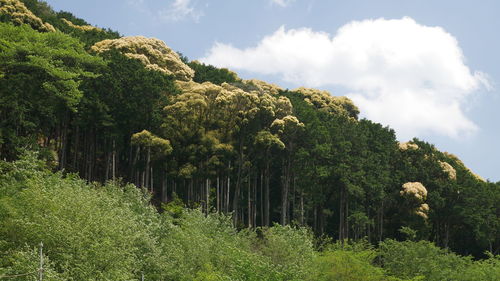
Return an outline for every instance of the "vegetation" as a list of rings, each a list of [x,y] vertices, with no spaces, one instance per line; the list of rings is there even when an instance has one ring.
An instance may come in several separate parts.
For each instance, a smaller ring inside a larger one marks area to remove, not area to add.
[[[335,97],[324,91],[302,88],[287,90],[262,81],[240,79],[236,73],[187,59],[156,38],[121,37],[116,32],[95,27],[66,12],[54,12],[46,3],[33,0],[0,0],[0,160],[0,276],[36,271],[38,259],[37,244],[44,242],[45,276],[51,280],[139,280],[144,273],[145,280],[498,280],[500,241],[500,184],[485,181],[471,171],[454,155],[439,151],[431,144],[416,139],[399,144],[392,129],[359,117],[359,109],[347,97]]]
[[[44,272],[46,280],[139,280],[143,275],[146,280],[417,280],[429,280],[497,280],[500,275],[500,256],[474,262],[470,257],[461,257],[441,249],[426,241],[420,242],[387,240],[381,243],[379,249],[375,249],[366,241],[350,244],[319,242],[307,228],[277,225],[263,228],[239,230],[233,227],[231,217],[220,213],[205,214],[202,210],[183,208],[181,200],[174,200],[163,208],[164,212],[160,213],[149,203],[150,193],[133,185],[112,181],[105,184],[89,183],[73,174],[52,173],[34,152],[25,152],[20,159],[13,162],[0,161],[0,276],[6,276],[37,271],[39,262],[38,245],[41,240],[44,244]],[[21,278],[10,280],[36,280],[36,274]]]

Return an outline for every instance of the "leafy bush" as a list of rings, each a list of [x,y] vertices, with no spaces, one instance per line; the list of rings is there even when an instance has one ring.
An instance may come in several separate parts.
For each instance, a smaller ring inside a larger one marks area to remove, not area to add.
[[[469,257],[462,257],[435,246],[432,242],[424,241],[415,242],[409,241],[400,242],[389,239],[380,244],[379,248],[382,265],[386,271],[395,276],[402,278],[412,278],[421,276],[430,281],[459,280],[500,280],[500,261],[499,257],[491,257],[490,259],[481,261],[474,261]]]
[[[0,279],[9,275],[8,280],[19,281],[33,281],[38,280],[38,274],[40,257],[38,248],[30,248],[26,246],[16,250],[11,249],[4,251],[0,249],[0,256],[3,256],[0,260]],[[55,271],[53,263],[49,260],[47,256],[43,256],[44,262],[43,271],[43,275],[45,279],[53,281],[61,281],[66,280],[63,276]],[[11,277],[16,275],[19,277]]]
[[[161,236],[162,258],[167,266],[165,278],[177,280],[259,280],[282,280],[280,272],[274,268],[269,260],[251,251],[251,235],[245,232],[238,233],[232,225],[230,217],[222,214],[213,214],[205,215],[199,210],[193,210],[185,209],[180,217],[173,219],[167,215],[164,216],[164,230]]]
[[[285,280],[302,280],[307,276],[308,270],[316,254],[314,250],[314,246],[312,233],[307,228],[296,228],[289,226],[282,226],[276,223],[273,227],[260,229],[262,237],[255,241],[255,246],[262,255],[269,257],[274,266],[286,274]]]
[[[330,281],[337,280],[341,281],[358,280],[370,281],[389,280],[397,280],[396,278],[392,279],[386,276],[383,269],[373,265],[372,262],[376,255],[375,251],[359,251],[359,252],[344,250],[323,252],[315,261],[309,280],[313,281]]]
[[[72,278],[76,280],[128,280],[134,278],[144,263],[155,259],[150,257],[157,252],[155,239],[151,232],[159,222],[156,212],[148,203],[149,198],[143,195],[139,189],[130,185],[122,186],[112,183],[103,186],[87,183],[73,175],[63,176],[59,173],[42,172],[36,167],[29,168],[24,165],[23,177],[13,169],[10,174],[2,178],[1,190],[7,190],[6,182],[10,184],[9,196],[0,196],[0,235],[6,242],[10,250],[19,251],[25,247],[34,248],[41,242],[45,244],[44,251],[54,264],[54,269],[66,278]],[[14,167],[30,162],[23,160],[11,164]]]

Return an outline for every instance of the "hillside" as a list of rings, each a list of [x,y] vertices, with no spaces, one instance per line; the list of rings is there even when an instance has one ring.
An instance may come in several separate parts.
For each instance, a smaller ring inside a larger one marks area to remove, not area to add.
[[[118,32],[94,26],[67,12],[55,12],[46,3],[33,0],[0,0],[0,160],[0,252],[7,257],[0,264],[0,276],[29,271],[37,264],[36,246],[42,241],[47,247],[47,276],[55,280],[137,280],[144,273],[151,280],[310,280],[399,280],[424,277],[428,280],[469,280],[496,280],[500,248],[500,184],[486,181],[471,171],[453,154],[437,150],[433,145],[416,139],[399,144],[392,129],[359,117],[359,110],[350,99],[324,91],[302,87],[292,90],[262,81],[241,79],[235,72],[190,60],[155,38],[120,36]],[[401,267],[399,259],[409,264],[433,256],[444,270]],[[475,262],[457,254],[486,260]],[[346,272],[347,265],[356,267],[352,272]]]

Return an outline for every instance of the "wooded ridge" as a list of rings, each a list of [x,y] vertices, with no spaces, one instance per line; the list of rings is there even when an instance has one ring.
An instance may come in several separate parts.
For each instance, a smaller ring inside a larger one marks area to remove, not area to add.
[[[123,253],[110,252],[108,257],[74,256],[68,252],[56,250],[47,254],[55,262],[47,273],[63,280],[71,275],[76,280],[129,280],[146,270],[153,280],[172,280],[176,274],[161,271],[170,258],[179,260],[178,270],[171,263],[169,269],[181,274],[181,252],[168,253],[171,246],[183,250],[185,255],[199,256],[220,241],[218,262],[234,265],[231,272],[219,272],[219,265],[200,258],[197,274],[186,268],[185,280],[304,280],[308,274],[319,280],[337,280],[307,273],[306,268],[294,268],[301,258],[314,263],[315,272],[323,272],[320,268],[341,261],[357,262],[378,278],[362,280],[392,280],[387,276],[410,279],[420,275],[432,280],[425,272],[402,272],[395,264],[397,252],[425,250],[426,255],[459,260],[465,268],[489,268],[489,263],[474,262],[439,249],[435,245],[462,255],[483,258],[500,253],[500,184],[486,181],[471,171],[453,154],[437,150],[433,145],[415,138],[405,143],[398,142],[392,129],[359,117],[359,110],[349,98],[310,88],[285,89],[263,81],[242,79],[234,72],[189,59],[171,49],[161,40],[139,36],[123,38],[118,32],[93,26],[67,12],[55,12],[44,2],[33,0],[0,0],[0,160],[0,251],[18,259],[34,259],[33,247],[45,238],[43,225],[69,232],[72,227],[84,232],[83,241],[60,239],[76,252],[93,245],[103,245],[84,235],[88,223],[92,231],[109,233],[109,249],[124,245]],[[223,251],[237,251],[256,273],[252,279],[245,275],[245,265],[224,261]],[[78,259],[99,259],[79,273],[61,263],[67,257],[69,267],[78,264]],[[96,210],[95,217],[83,217],[75,206]],[[119,262],[128,269],[109,276],[105,268],[117,268]],[[100,266],[101,277],[86,275],[92,266]],[[111,231],[104,226],[116,219],[121,225]],[[190,234],[201,251],[185,244]],[[83,221],[69,227],[70,215]],[[292,248],[305,247],[295,260]],[[490,258],[492,268],[498,267],[498,259]],[[11,268],[13,263],[4,261],[0,267]],[[377,267],[370,265],[376,255],[379,263]],[[378,245],[383,254],[376,253],[372,245]],[[174,233],[178,241],[161,233]],[[329,249],[319,258],[317,250]],[[380,268],[384,255],[385,272]],[[124,252],[136,258],[126,259]],[[153,264],[159,268],[144,269]],[[207,234],[197,227],[206,227]],[[40,185],[55,185],[45,189]]]

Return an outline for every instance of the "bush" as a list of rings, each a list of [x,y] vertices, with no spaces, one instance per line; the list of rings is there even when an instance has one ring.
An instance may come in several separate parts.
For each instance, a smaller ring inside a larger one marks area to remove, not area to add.
[[[40,242],[44,242],[44,251],[53,263],[56,271],[66,278],[72,278],[76,280],[127,280],[135,278],[139,271],[143,271],[144,263],[155,259],[150,256],[157,254],[155,238],[152,234],[159,222],[157,213],[148,203],[149,198],[143,195],[139,189],[129,185],[123,186],[112,183],[102,186],[95,184],[89,184],[73,175],[64,176],[59,173],[54,174],[37,167],[30,167],[27,163],[37,162],[21,160],[14,163],[10,166],[3,164],[3,170],[10,171],[2,177],[0,204],[0,235],[6,242],[10,250],[21,251],[27,244],[29,248],[35,248]]]
[[[255,246],[262,255],[269,257],[274,266],[285,273],[285,280],[304,280],[308,274],[308,270],[312,263],[315,256],[313,237],[312,233],[307,228],[296,228],[289,226],[282,226],[276,223],[273,227],[260,229],[261,235],[255,242]]]
[[[0,262],[0,279],[6,276],[12,276],[21,275],[17,277],[8,277],[7,280],[18,281],[34,281],[38,280],[38,274],[40,257],[38,248],[30,248],[26,246],[16,250],[11,249],[4,251],[0,250],[1,257]],[[46,280],[57,281],[61,281],[66,280],[63,276],[55,271],[53,263],[49,260],[47,256],[43,256],[44,261],[43,270],[43,275]]]
[[[424,241],[414,242],[410,241],[400,242],[390,239],[381,243],[379,249],[382,266],[392,275],[402,278],[412,278],[420,276],[425,277],[425,280],[433,281],[454,280],[452,281],[481,280],[500,280],[500,257],[492,257],[488,260],[474,261],[469,257],[462,257],[435,246],[432,242]]]
[[[245,232],[238,233],[232,225],[230,216],[215,213],[206,215],[199,210],[185,209],[179,217],[173,218],[166,214],[164,216],[164,229],[161,236],[162,258],[166,266],[164,279],[182,280],[282,280],[280,272],[273,267],[270,260],[252,251],[251,242],[252,234]]]
[[[338,250],[336,251],[330,251],[322,253],[315,261],[309,280],[322,281],[330,281],[337,280],[341,281],[358,280],[372,281],[389,280],[385,275],[383,269],[373,266],[372,262],[376,254],[374,251],[362,251],[358,252],[343,250]]]

